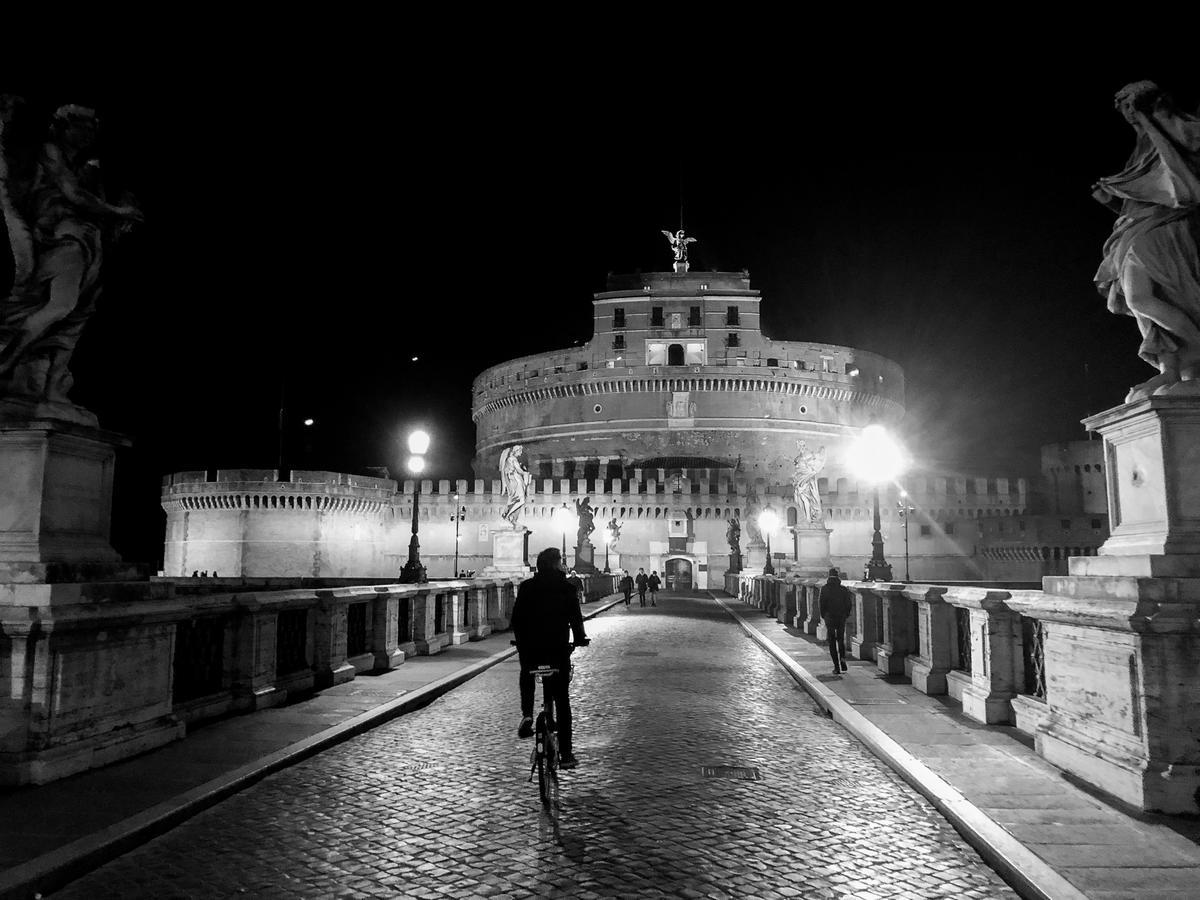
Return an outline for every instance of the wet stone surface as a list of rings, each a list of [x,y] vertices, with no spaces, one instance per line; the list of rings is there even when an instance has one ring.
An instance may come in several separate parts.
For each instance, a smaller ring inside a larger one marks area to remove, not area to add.
[[[528,776],[529,742],[515,738],[519,715],[515,661],[501,664],[426,707],[278,773],[61,890],[55,897],[366,897],[469,898],[481,897],[896,898],[1016,898],[931,806],[832,721],[814,712],[813,702],[710,599],[665,596],[655,608],[618,606],[587,624],[594,644],[575,655],[574,705],[579,769],[562,773],[557,808],[547,815]],[[757,767],[761,781],[705,776],[704,766]]]

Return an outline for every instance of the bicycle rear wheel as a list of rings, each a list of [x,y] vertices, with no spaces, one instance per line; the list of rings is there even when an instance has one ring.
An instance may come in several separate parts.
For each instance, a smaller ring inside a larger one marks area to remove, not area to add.
[[[544,714],[539,714],[535,727],[535,739],[536,763],[539,785],[539,792],[543,805],[550,806],[556,781],[556,751],[555,736],[548,726],[547,719]]]

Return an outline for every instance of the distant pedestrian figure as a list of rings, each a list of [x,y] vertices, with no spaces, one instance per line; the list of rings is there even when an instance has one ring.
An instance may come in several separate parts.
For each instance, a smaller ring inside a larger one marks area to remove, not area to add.
[[[847,671],[845,641],[845,623],[853,607],[851,591],[842,585],[836,568],[830,568],[828,581],[821,589],[819,597],[820,614],[827,627],[830,653],[833,663],[833,671],[836,676]]]
[[[639,596],[640,606],[645,608],[646,602],[646,593],[649,581],[643,569],[640,568],[635,581]]]
[[[661,581],[658,575],[657,571],[653,571],[648,580],[648,586],[650,594],[652,606],[656,606],[656,593],[661,587]]]
[[[624,594],[625,605],[628,606],[631,604],[631,598],[634,585],[632,576],[626,571],[620,581],[620,588]]]
[[[205,578],[209,577],[208,575],[208,571],[204,569],[201,573],[201,578]]]
[[[215,570],[214,570],[211,577],[216,578],[218,577],[217,571]]]
[[[191,577],[194,578],[198,578],[199,576],[199,572],[198,570],[194,570]]]

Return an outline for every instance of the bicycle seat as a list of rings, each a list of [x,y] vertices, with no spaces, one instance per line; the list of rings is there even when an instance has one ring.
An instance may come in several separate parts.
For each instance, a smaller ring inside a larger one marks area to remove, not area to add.
[[[550,677],[558,674],[559,670],[555,668],[547,667],[537,667],[539,668],[530,669],[530,674],[536,677]]]

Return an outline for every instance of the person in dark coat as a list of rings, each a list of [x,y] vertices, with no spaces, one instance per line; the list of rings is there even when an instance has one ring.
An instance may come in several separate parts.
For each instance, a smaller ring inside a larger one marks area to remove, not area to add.
[[[560,550],[548,547],[537,556],[537,573],[520,585],[511,618],[511,625],[520,661],[519,686],[522,718],[518,731],[519,738],[532,737],[535,682],[530,670],[543,666],[553,667],[560,673],[547,680],[547,686],[554,702],[561,756],[560,765],[564,768],[575,768],[577,762],[572,751],[572,716],[568,692],[571,653],[575,647],[588,645],[577,590],[565,579]]]
[[[619,582],[620,588],[624,595],[625,606],[629,606],[631,602],[631,598],[634,585],[632,576],[626,571]]]
[[[657,571],[653,571],[648,580],[648,585],[652,606],[656,606],[656,594],[661,587],[661,581],[658,575]]]
[[[646,593],[648,586],[648,579],[643,569],[640,569],[635,581],[638,592],[641,607],[645,607],[646,603]]]
[[[827,627],[830,653],[833,662],[834,674],[839,675],[847,670],[845,642],[845,628],[846,620],[853,609],[853,600],[851,591],[842,585],[836,568],[830,568],[828,581],[821,589],[819,597],[820,614]]]

